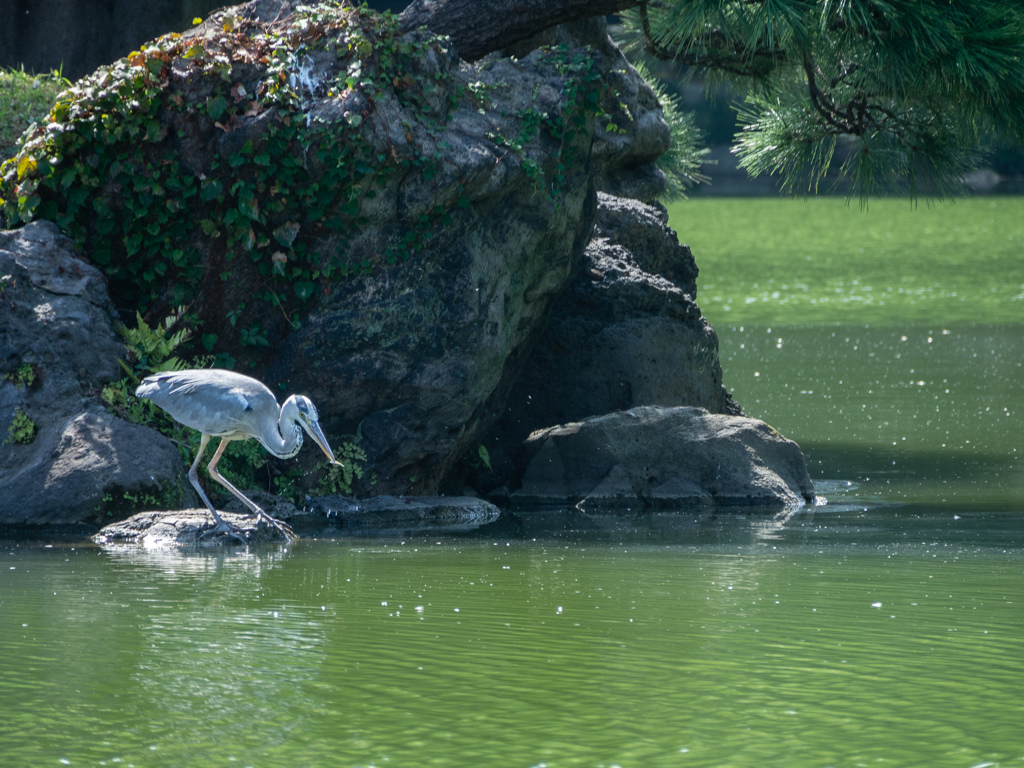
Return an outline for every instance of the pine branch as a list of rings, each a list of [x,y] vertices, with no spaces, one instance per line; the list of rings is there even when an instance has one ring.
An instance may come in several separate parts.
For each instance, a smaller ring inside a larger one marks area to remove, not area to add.
[[[657,42],[650,21],[648,9],[649,2],[640,2],[639,6],[644,52],[662,61],[670,61],[682,65],[722,71],[739,77],[762,77],[772,69],[785,61],[786,53],[781,49],[760,45],[750,49],[732,42],[722,29],[708,29],[686,41],[686,45],[673,50]],[[656,8],[665,3],[655,3]]]

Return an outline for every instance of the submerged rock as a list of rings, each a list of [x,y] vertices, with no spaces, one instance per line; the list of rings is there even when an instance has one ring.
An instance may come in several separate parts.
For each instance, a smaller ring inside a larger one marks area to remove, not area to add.
[[[814,500],[814,491],[800,447],[761,421],[688,407],[669,408],[648,406],[542,430],[531,436],[524,446],[525,471],[522,486],[510,496],[514,506],[572,504],[588,511],[599,508],[680,508],[710,506],[775,506],[800,505]]]

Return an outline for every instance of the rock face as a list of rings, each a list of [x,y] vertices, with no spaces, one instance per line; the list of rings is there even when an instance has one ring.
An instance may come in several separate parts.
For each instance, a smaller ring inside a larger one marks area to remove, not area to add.
[[[712,414],[698,407],[665,408],[648,406],[539,431],[526,442],[522,459],[526,467],[522,487],[511,496],[514,505],[576,504],[585,510],[627,508],[635,509],[716,506],[772,506],[795,505],[813,501],[814,491],[799,447],[759,420],[723,414]]]
[[[15,173],[11,164],[0,184],[10,217],[49,216],[64,222],[111,278],[111,290],[124,305],[155,291],[154,312],[188,303],[209,340],[276,391],[302,391],[318,404],[325,433],[337,444],[355,435],[371,469],[362,493],[434,493],[497,417],[543,327],[550,309],[579,268],[592,232],[597,188],[615,188],[650,200],[666,186],[654,160],[669,147],[669,131],[653,93],[610,41],[601,18],[557,30],[558,47],[533,50],[516,59],[493,55],[471,65],[421,31],[399,38],[387,21],[364,10],[280,0],[260,0],[221,11],[181,36],[168,36],[79,83],[72,103],[59,106],[51,123],[28,136]],[[76,143],[79,133],[102,136],[103,156],[76,162],[94,146]],[[20,207],[31,191],[39,194],[36,207]]]
[[[514,455],[521,443],[534,431],[603,414],[648,405],[701,407],[715,413],[739,414],[739,409],[723,386],[717,336],[694,302],[698,270],[688,247],[681,245],[668,225],[663,206],[598,194],[597,224],[579,272],[551,312],[549,322],[509,398],[506,409],[485,441],[495,473],[478,472],[473,482],[493,486],[515,482]]]
[[[556,301],[582,265],[594,222],[595,188],[615,184],[654,198],[664,190],[664,177],[653,162],[668,146],[668,131],[652,93],[609,40],[602,21],[596,20],[559,31],[559,41],[575,52],[585,43],[594,46],[587,56],[599,74],[622,81],[634,121],[623,120],[623,133],[608,133],[587,121],[568,149],[577,160],[565,166],[557,197],[537,182],[534,167],[551,179],[560,149],[541,133],[526,143],[525,158],[495,143],[494,136],[523,134],[518,115],[538,113],[569,118],[565,98],[566,76],[546,63],[547,54],[535,51],[518,60],[491,57],[473,66],[438,60],[455,75],[453,88],[475,81],[488,94],[482,115],[476,103],[461,104],[431,146],[449,145],[440,174],[428,182],[410,175],[395,189],[381,192],[379,199],[399,199],[399,209],[379,207],[352,246],[355,259],[370,259],[405,215],[403,201],[466,199],[466,208],[452,207],[451,220],[414,259],[337,286],[281,345],[266,370],[267,380],[283,382],[323,404],[327,434],[357,434],[376,481],[356,489],[363,493],[429,493],[455,489],[448,481],[462,455],[478,446],[504,405]],[[416,141],[403,141],[408,113],[378,97],[373,140],[383,146],[394,143],[399,153],[416,151]]]
[[[63,525],[96,521],[143,498],[191,500],[191,488],[185,481],[181,459],[174,444],[154,431],[116,419],[102,409],[98,394],[103,385],[120,376],[117,358],[124,353],[113,329],[113,313],[100,272],[75,256],[68,241],[52,223],[39,221],[13,232],[0,231],[0,375],[0,456],[0,525]],[[10,440],[8,430],[19,413],[36,425],[34,439],[24,444]]]

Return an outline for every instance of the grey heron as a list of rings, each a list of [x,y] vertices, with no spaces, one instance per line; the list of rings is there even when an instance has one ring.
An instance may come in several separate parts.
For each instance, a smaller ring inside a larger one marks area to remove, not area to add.
[[[247,507],[259,522],[266,521],[290,539],[295,535],[288,525],[271,517],[238,490],[217,471],[217,465],[230,441],[254,438],[270,453],[279,458],[294,458],[303,444],[303,429],[312,437],[332,462],[339,465],[318,423],[318,413],[312,402],[303,395],[291,395],[280,408],[270,389],[256,379],[231,371],[216,368],[162,372],[145,378],[136,390],[136,397],[150,400],[180,423],[201,432],[200,446],[187,476],[214,517],[215,527],[204,534],[223,533],[246,543],[238,529],[222,519],[204,492],[198,480],[197,467],[211,437],[222,438],[207,469],[211,477],[225,487]]]

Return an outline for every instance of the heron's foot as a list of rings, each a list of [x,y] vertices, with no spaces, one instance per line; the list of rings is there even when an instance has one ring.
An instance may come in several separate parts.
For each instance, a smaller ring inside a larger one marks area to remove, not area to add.
[[[256,520],[257,525],[264,523],[280,532],[290,542],[298,537],[293,530],[288,524],[269,515],[261,509],[257,508],[250,516]]]
[[[249,542],[242,534],[242,530],[219,518],[213,527],[203,532],[199,538],[200,541],[212,535],[223,535],[235,539],[243,545],[248,546]]]

